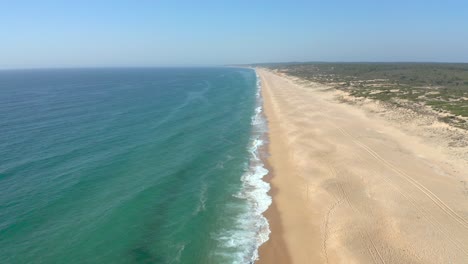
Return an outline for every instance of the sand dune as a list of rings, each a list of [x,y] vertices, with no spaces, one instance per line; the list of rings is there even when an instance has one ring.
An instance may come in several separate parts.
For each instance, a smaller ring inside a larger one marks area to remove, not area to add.
[[[268,118],[270,131],[269,162],[273,172],[272,180],[274,209],[266,214],[272,224],[272,237],[260,250],[260,263],[468,263],[468,161],[453,159],[440,149],[426,143],[424,139],[407,133],[386,121],[369,115],[359,108],[337,102],[331,93],[326,91],[318,84],[305,87],[266,70],[257,69],[262,81],[265,112]]]

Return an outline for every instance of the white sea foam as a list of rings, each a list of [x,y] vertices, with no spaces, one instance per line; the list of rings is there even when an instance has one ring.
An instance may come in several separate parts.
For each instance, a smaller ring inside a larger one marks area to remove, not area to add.
[[[194,215],[196,215],[206,210],[207,193],[208,187],[205,183],[201,188],[200,191],[199,202],[193,214]]]
[[[225,250],[214,254],[230,259],[235,258],[232,262],[241,264],[248,263],[254,263],[258,258],[258,248],[269,239],[270,231],[268,221],[263,215],[270,205],[272,200],[268,193],[270,185],[262,179],[268,172],[260,158],[260,150],[266,141],[267,124],[262,111],[261,85],[259,76],[257,74],[257,81],[256,106],[252,121],[253,130],[249,146],[250,158],[245,171],[241,178],[242,184],[242,190],[234,196],[245,201],[240,204],[247,207],[242,210],[242,214],[236,220],[235,226],[221,231],[221,233],[215,234],[216,239],[221,243],[221,247]]]

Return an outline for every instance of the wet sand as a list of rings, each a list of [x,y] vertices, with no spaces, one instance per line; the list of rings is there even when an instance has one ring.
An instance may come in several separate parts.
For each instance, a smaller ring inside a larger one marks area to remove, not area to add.
[[[264,108],[269,124],[269,156],[267,161],[273,172],[269,179],[272,186],[273,205],[266,214],[272,229],[271,239],[260,248],[260,263],[468,263],[468,161],[452,159],[442,147],[428,144],[424,138],[406,133],[381,118],[370,115],[357,107],[338,102],[326,88],[318,84],[299,85],[287,78],[262,69],[257,69],[262,81],[262,93],[264,100]]]

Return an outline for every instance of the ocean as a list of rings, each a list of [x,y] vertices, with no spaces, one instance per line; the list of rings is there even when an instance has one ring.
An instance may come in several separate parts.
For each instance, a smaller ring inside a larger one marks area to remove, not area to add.
[[[268,222],[262,215],[272,200],[267,194],[270,186],[261,179],[268,173],[259,156],[261,147],[265,144],[266,122],[262,114],[259,79],[253,69],[221,67],[217,68],[149,68],[8,70],[0,71],[0,263],[253,263],[257,257],[259,245],[269,238]]]

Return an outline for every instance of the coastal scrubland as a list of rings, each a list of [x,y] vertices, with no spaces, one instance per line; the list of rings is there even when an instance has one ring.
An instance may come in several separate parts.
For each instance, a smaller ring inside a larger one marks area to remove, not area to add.
[[[437,115],[440,121],[468,130],[468,64],[456,63],[290,63],[288,64],[269,64],[261,66],[292,76],[314,82],[328,85],[334,88],[348,93],[357,98],[367,98],[377,100],[391,106],[411,109],[421,113]]]

